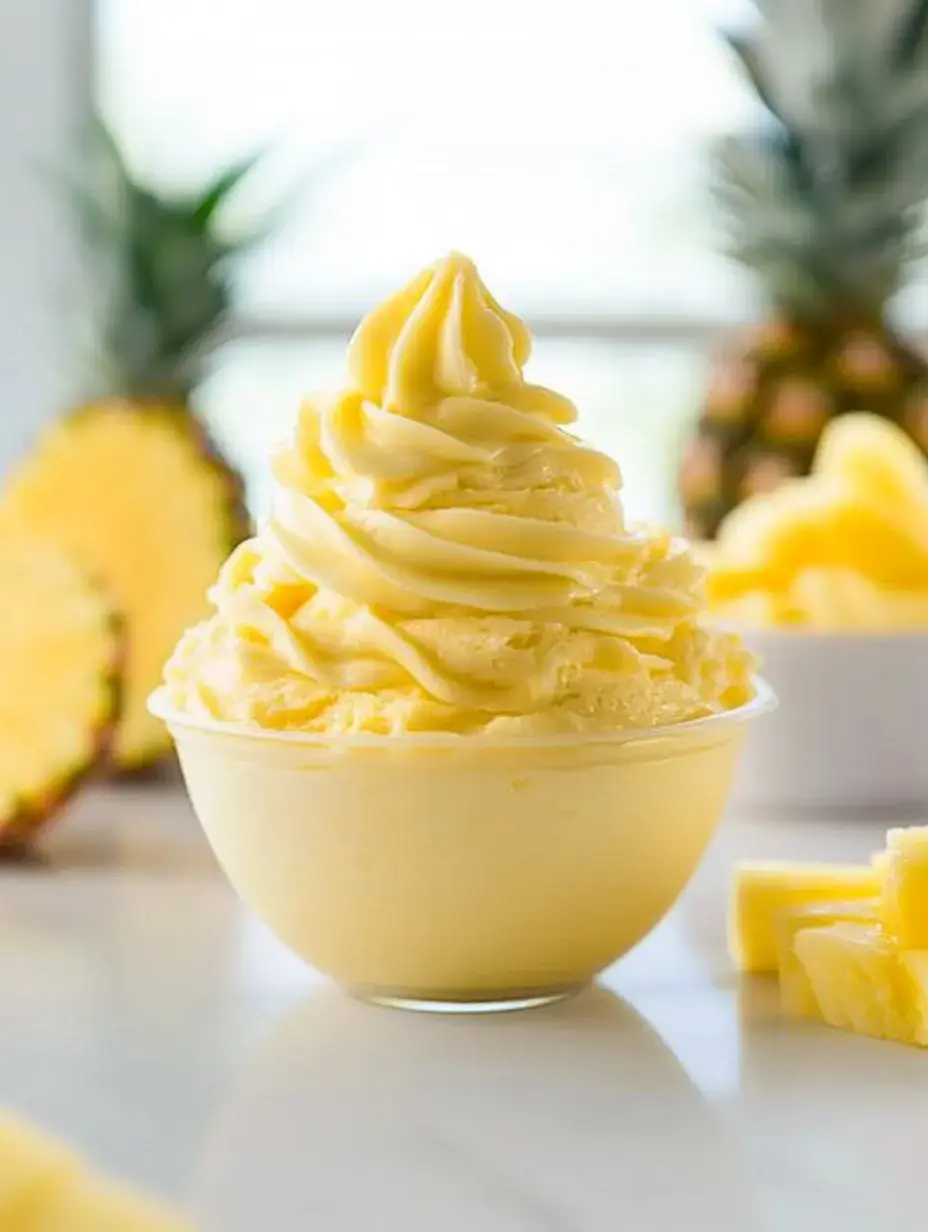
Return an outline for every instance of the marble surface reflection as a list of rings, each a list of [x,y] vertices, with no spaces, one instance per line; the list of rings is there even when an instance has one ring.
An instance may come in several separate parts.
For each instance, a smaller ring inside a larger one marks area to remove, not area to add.
[[[103,1168],[195,1210],[202,1232],[791,1232],[926,1232],[925,1145],[928,1128],[928,1053],[781,1021],[772,983],[738,981],[724,952],[725,901],[732,858],[741,854],[828,860],[866,860],[882,841],[883,825],[729,821],[675,912],[598,986],[570,1002],[522,1014],[457,1019],[409,1015],[351,1002],[285,951],[240,905],[216,869],[179,791],[126,788],[88,794],[38,864],[0,867],[0,1104],[72,1141]]]
[[[247,1232],[265,1225],[283,1231],[323,1226],[328,1230],[435,1228],[508,1232],[551,1228],[609,1232],[618,1227],[743,1229],[750,1225],[748,1200],[740,1191],[738,1149],[718,1110],[706,1101],[662,1039],[630,1005],[605,988],[593,988],[572,1001],[526,1014],[457,1018],[407,1015],[361,1005],[326,987],[315,991],[282,1019],[236,1083],[220,1111],[198,1167],[194,1194],[205,1232]]]

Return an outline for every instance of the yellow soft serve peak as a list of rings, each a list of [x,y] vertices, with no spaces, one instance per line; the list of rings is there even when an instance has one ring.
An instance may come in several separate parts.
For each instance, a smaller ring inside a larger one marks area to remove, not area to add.
[[[483,283],[471,259],[454,252],[420,274],[366,317],[348,347],[348,372],[360,393],[383,406],[403,413],[446,396],[481,394],[505,390],[522,382],[522,367],[530,355],[531,338],[523,322],[500,307]]]
[[[619,497],[621,477],[617,464],[567,431],[577,414],[569,399],[523,378],[531,344],[525,324],[497,304],[469,259],[453,253],[428,268],[362,320],[348,348],[348,387],[305,401],[291,443],[274,458],[275,496],[267,528],[233,554],[212,594],[217,614],[184,637],[165,673],[171,702],[188,713],[271,728],[388,734],[417,731],[534,733],[651,728],[738,706],[751,696],[751,660],[736,638],[702,622],[701,572],[684,546],[668,535],[627,527]]]

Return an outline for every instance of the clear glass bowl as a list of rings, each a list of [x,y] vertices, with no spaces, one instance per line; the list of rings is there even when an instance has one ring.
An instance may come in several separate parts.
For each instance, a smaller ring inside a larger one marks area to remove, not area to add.
[[[590,736],[498,739],[439,735],[332,737],[252,730],[191,719],[170,709],[162,692],[152,698],[152,711],[170,727],[195,809],[220,863],[241,897],[289,948],[352,992],[370,1000],[411,1008],[483,1011],[545,1003],[576,991],[638,942],[673,904],[697,865],[723,813],[745,724],[773,704],[772,692],[761,682],[754,700],[737,710],[658,730]]]

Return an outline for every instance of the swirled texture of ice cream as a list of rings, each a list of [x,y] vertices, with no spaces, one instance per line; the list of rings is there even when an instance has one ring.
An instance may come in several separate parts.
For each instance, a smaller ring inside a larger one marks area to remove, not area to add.
[[[781,625],[833,631],[928,628],[928,465],[914,443],[900,428],[872,415],[857,412],[837,418],[824,433],[810,477],[789,481],[770,493],[752,497],[728,516],[707,555],[709,600],[719,614],[748,625]]]
[[[701,571],[679,541],[624,525],[617,465],[566,431],[577,415],[571,401],[522,377],[531,342],[524,324],[497,305],[469,260],[453,254],[427,270],[363,320],[348,349],[349,387],[333,396],[311,398],[301,409],[294,440],[274,458],[274,510],[264,531],[232,554],[212,594],[217,614],[185,636],[165,672],[170,701],[185,713],[269,728],[331,733],[553,733],[655,727],[734,707],[751,697],[751,659],[736,638],[702,623]]]

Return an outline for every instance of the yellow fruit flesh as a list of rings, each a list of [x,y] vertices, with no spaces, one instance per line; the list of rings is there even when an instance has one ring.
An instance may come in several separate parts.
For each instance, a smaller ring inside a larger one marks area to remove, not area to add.
[[[162,725],[146,712],[147,697],[159,682],[163,664],[183,630],[206,614],[205,593],[233,543],[230,477],[205,455],[182,413],[115,403],[90,408],[64,420],[49,432],[12,477],[0,506],[0,519],[17,529],[47,536],[66,546],[107,588],[126,619],[129,636],[123,715],[115,746],[115,759],[123,766],[142,764],[166,752],[170,744]]]
[[[190,1232],[190,1225],[153,1203],[117,1186],[84,1175],[76,1184],[57,1189],[28,1224],[23,1226],[22,1232]]]
[[[755,590],[785,594],[796,578],[808,569],[861,574],[876,586],[899,589],[924,587],[928,566],[928,544],[916,523],[899,518],[889,511],[863,503],[851,487],[818,479],[801,492],[787,485],[776,492],[745,503],[732,515],[740,559],[728,559],[728,523],[720,541],[726,551],[719,555],[708,580],[710,600],[718,604]],[[749,531],[758,536],[742,549],[740,543]],[[770,508],[760,502],[775,502]]]
[[[885,857],[886,874],[883,895],[884,917],[887,927],[896,938],[901,948],[909,950],[928,950],[928,827],[913,827],[890,830],[887,836],[887,851]]]
[[[916,517],[925,518],[928,513],[928,488],[926,484],[925,460],[920,450],[908,435],[890,422],[863,414],[854,414],[835,421],[823,435],[815,455],[815,469],[818,473],[837,476],[849,482],[853,488],[876,502],[910,506]]]
[[[79,1165],[74,1156],[64,1148],[27,1129],[8,1117],[0,1114],[0,1230],[30,1228],[29,1216],[35,1213],[61,1187],[79,1175]]]
[[[918,448],[899,428],[869,414],[847,414],[830,424],[822,437],[811,476],[782,484],[777,490],[751,498],[730,514],[720,529],[707,583],[710,602],[729,611],[732,617],[766,625],[798,623],[824,628],[924,627],[928,614],[928,469]],[[757,593],[767,597],[767,606],[745,605]]]
[[[871,866],[794,865],[780,862],[756,861],[739,863],[735,869],[729,916],[729,950],[740,970],[752,973],[776,973],[778,965],[777,917],[789,909],[811,904],[834,903],[879,896],[881,881],[878,870]]]
[[[794,951],[807,976],[822,1017],[828,1025],[860,1034],[907,1044],[928,1045],[928,953],[900,951],[877,924],[840,922],[828,926],[804,929],[795,934]]]
[[[8,1117],[0,1114],[0,1229],[4,1232],[191,1232],[191,1227],[165,1208],[89,1173],[70,1151]]]
[[[788,909],[779,916],[777,923],[778,967],[781,1007],[786,1016],[822,1021],[822,1014],[814,991],[803,966],[795,952],[794,944],[796,935],[802,930],[842,922],[856,922],[874,925],[879,922],[880,901],[874,898],[827,904],[816,903]]]
[[[823,630],[849,631],[882,628],[923,630],[928,624],[928,588],[887,589],[852,569],[829,568],[806,569],[796,577],[782,606],[794,622],[803,622]]]
[[[122,641],[108,601],[77,564],[52,543],[15,538],[5,529],[0,535],[0,678],[0,839],[24,815],[41,812],[66,786],[95,760],[101,737],[114,716],[114,683]]]

